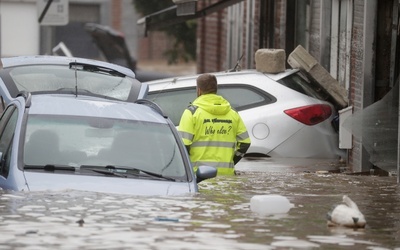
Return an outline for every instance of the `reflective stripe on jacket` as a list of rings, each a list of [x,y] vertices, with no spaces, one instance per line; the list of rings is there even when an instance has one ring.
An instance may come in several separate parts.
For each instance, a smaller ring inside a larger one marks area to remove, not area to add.
[[[236,111],[232,109],[228,101],[221,96],[214,94],[207,94],[199,96],[183,113],[178,129],[186,146],[190,146],[190,150],[189,154],[193,167],[197,167],[201,165],[207,165],[217,167],[219,174],[234,174],[234,169],[233,157],[241,142],[250,144],[250,139],[245,126],[240,116]]]

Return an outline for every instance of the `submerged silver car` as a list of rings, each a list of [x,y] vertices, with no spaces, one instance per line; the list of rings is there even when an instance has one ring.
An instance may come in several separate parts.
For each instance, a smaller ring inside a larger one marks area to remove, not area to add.
[[[115,96],[110,100],[87,89],[80,89],[79,86],[88,86],[79,83],[79,73],[85,74],[72,66],[69,71],[77,73],[78,87],[70,89],[38,90],[34,94],[24,91],[11,98],[0,119],[0,188],[7,190],[24,191],[66,190],[72,189],[86,191],[140,195],[180,195],[198,192],[197,182],[216,176],[216,168],[203,166],[194,174],[187,152],[173,124],[157,105],[147,100],[126,101],[116,100]],[[103,71],[99,73],[109,77],[115,74],[118,78],[122,75]],[[57,85],[65,85],[69,78],[64,82],[61,76],[57,81]],[[29,78],[18,79],[15,84],[22,80],[29,86]],[[2,95],[8,92],[4,85],[0,87]],[[48,74],[52,69],[46,70],[42,68],[42,74]],[[37,68],[31,70],[37,74]],[[67,77],[70,72],[64,71]],[[27,65],[23,71],[27,73]]]
[[[26,191],[63,190],[73,189],[87,191],[140,195],[178,195],[198,192],[197,182],[215,176],[217,170],[206,167],[197,172],[197,177],[193,172],[185,149],[172,123],[151,105],[106,100],[84,96],[29,95],[17,97],[6,109],[0,119],[0,187],[7,190]]]

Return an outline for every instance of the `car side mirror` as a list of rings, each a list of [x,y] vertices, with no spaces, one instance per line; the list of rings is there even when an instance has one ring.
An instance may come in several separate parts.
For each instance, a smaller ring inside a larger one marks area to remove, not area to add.
[[[204,166],[199,166],[197,170],[196,171],[197,183],[199,183],[204,180],[216,177],[217,173],[217,169],[214,167],[203,165]]]

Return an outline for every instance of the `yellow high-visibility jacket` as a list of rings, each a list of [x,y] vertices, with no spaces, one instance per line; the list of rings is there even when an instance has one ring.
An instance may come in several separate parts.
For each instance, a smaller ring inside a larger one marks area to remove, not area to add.
[[[189,153],[192,165],[196,170],[199,165],[207,165],[216,167],[219,174],[234,174],[234,165],[238,160],[234,161],[234,157],[239,160],[246,152],[250,144],[250,139],[246,128],[239,114],[231,108],[230,103],[220,95],[212,94],[206,94],[200,96],[194,100],[192,104],[183,112],[178,129],[184,143],[189,149]]]

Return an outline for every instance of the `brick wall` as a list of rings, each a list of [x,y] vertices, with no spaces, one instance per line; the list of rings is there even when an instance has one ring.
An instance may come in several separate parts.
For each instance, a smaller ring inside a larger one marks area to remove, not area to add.
[[[228,69],[227,54],[227,24],[228,12],[226,8],[202,18],[198,19],[197,42],[197,69],[198,73],[221,71]],[[251,25],[253,29],[251,40],[251,44],[247,44],[249,40],[247,29],[247,1],[242,2],[244,9],[243,14],[240,18],[242,24],[243,33],[242,37],[237,38],[242,40],[242,51],[245,53],[242,59],[242,68],[245,61],[250,61],[250,67],[254,68],[254,60],[253,56],[257,49],[259,49],[259,11],[256,11],[259,9],[260,1],[255,1],[254,10],[255,8],[254,15]],[[198,11],[214,3],[218,2],[218,0],[198,1]],[[253,54],[248,56],[246,53],[249,45],[253,49],[248,52]]]
[[[260,40],[259,42],[260,36],[260,12],[258,11],[260,8],[260,1],[256,1],[255,4],[255,10],[256,10],[254,14],[253,27],[254,31],[253,32],[254,36],[253,37],[253,45],[254,47],[253,52],[253,56],[257,50],[258,49],[260,48]]]
[[[154,31],[149,32],[147,37],[140,38],[138,45],[139,48],[137,52],[138,57],[138,61],[155,60],[162,60],[167,61],[166,56],[163,54],[171,47],[173,42],[171,38],[168,38],[164,32]]]
[[[197,69],[198,73],[210,72],[219,71],[223,70],[225,64],[226,52],[226,27],[225,23],[226,15],[226,10],[222,10],[206,16],[202,18],[198,19],[197,42]],[[211,0],[207,1],[198,1],[198,10],[204,9],[206,7],[219,1],[217,0]]]
[[[112,11],[111,15],[112,19],[112,27],[117,30],[121,30],[122,26],[121,18],[122,14],[122,0],[114,0],[110,2],[112,2],[112,7],[111,5]]]
[[[274,44],[274,48],[277,49],[284,49],[285,47],[285,36],[286,16],[286,1],[284,0],[278,0],[280,1],[275,1],[275,19],[276,25],[275,23]]]
[[[248,68],[255,68],[255,52],[260,48],[259,45],[260,25],[259,26],[260,16],[260,11],[259,13],[260,5],[260,1],[255,1],[254,7],[253,20],[250,20],[253,31],[252,30],[251,45],[252,50],[250,51],[251,55],[244,55],[249,57],[250,65],[248,65]],[[243,43],[246,47],[246,45],[249,41],[249,39],[248,34],[244,33],[242,39],[243,39]],[[244,19],[245,19],[247,24],[247,16],[245,15]]]

